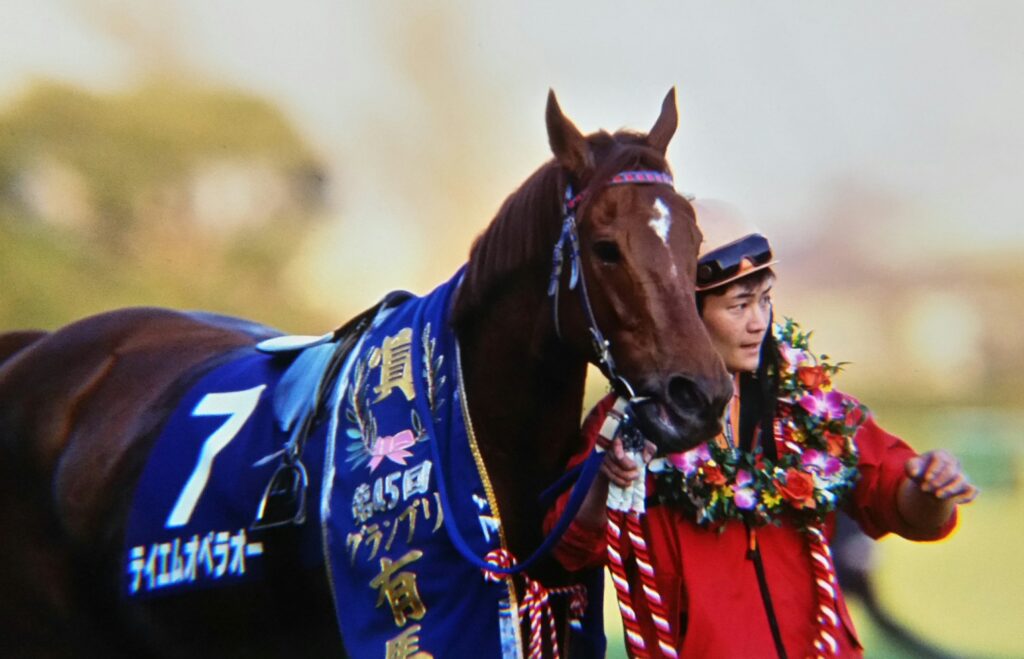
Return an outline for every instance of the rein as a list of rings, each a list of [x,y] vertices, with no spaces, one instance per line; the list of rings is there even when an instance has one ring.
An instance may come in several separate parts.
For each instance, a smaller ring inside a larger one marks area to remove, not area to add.
[[[509,565],[499,565],[477,556],[463,537],[456,524],[443,524],[450,539],[460,554],[473,565],[492,574],[499,575],[515,575],[523,572],[547,554],[561,538],[578,511],[600,469],[603,458],[602,453],[594,452],[585,461],[562,515],[541,544],[526,560]],[[451,508],[443,466],[436,442],[431,442],[430,446],[435,465],[440,502],[447,519],[454,519]],[[423,420],[430,432],[434,433],[432,421],[429,417]],[[459,371],[461,376],[461,357],[458,351],[455,358],[459,361]],[[460,378],[460,391],[463,386]]]
[[[610,344],[599,328],[590,300],[581,261],[578,230],[576,222],[576,210],[596,186],[589,186],[574,196],[571,184],[567,184],[564,196],[562,230],[553,252],[553,266],[548,288],[548,296],[553,298],[553,318],[556,335],[562,341],[559,314],[559,294],[566,252],[568,256],[570,274],[569,289],[574,290],[579,286],[580,299],[587,318],[588,328],[599,366],[619,394],[638,402],[634,388],[625,378],[617,374]],[[607,181],[605,185],[640,184],[663,184],[674,186],[673,178],[665,172],[646,170],[620,172]]]

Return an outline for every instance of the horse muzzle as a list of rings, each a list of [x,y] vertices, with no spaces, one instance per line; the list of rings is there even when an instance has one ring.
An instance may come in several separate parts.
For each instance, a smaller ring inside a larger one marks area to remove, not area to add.
[[[679,375],[672,375],[659,394],[638,397],[632,405],[634,417],[638,427],[645,437],[657,445],[659,453],[674,453],[689,450],[721,433],[724,410],[732,395],[732,388],[721,383]]]

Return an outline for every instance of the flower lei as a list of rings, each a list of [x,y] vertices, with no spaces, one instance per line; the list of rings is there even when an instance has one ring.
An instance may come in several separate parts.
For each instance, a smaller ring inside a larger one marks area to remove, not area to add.
[[[684,453],[671,454],[652,462],[656,494],[662,503],[679,506],[700,525],[719,526],[730,520],[742,520],[752,525],[779,524],[784,516],[801,529],[819,527],[852,490],[858,477],[858,456],[853,437],[867,415],[867,410],[855,399],[832,389],[831,379],[844,365],[828,363],[828,355],[816,356],[809,351],[810,332],[802,332],[797,323],[788,318],[772,327],[780,350],[778,405],[776,415],[777,461],[764,458],[760,446],[747,453],[712,440]]]

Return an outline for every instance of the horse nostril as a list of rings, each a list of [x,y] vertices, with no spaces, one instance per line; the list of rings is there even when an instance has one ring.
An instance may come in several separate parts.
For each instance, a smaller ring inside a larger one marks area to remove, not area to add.
[[[677,374],[670,377],[667,387],[668,399],[671,405],[679,411],[692,413],[697,412],[710,404],[706,391],[697,382],[686,376]]]

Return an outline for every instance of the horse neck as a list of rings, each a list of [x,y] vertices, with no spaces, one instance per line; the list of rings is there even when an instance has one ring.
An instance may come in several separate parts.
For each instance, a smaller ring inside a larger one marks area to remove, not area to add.
[[[579,423],[587,363],[562,347],[554,335],[543,280],[524,276],[479,310],[475,322],[461,330],[460,341],[467,402],[477,441],[496,495],[509,547],[518,558],[523,558],[538,545],[544,511],[539,504],[538,495],[561,474],[568,459],[579,446]]]

